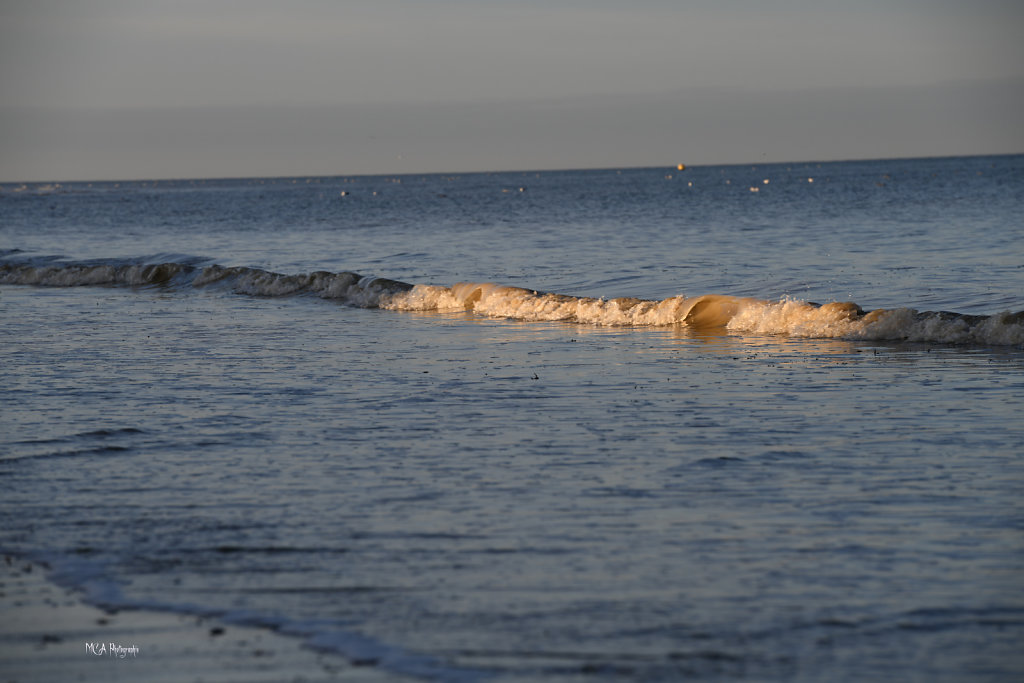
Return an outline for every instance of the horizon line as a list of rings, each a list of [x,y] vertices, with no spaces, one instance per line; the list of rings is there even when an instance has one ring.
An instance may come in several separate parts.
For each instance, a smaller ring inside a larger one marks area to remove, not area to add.
[[[684,170],[692,168],[758,166],[771,165],[826,164],[978,158],[993,157],[1008,157],[1024,155],[1024,151],[966,154],[941,154],[901,157],[848,157],[836,159],[768,160],[722,163],[688,163],[636,165],[620,166],[514,168],[509,169],[414,171],[392,172],[271,175],[235,175],[231,174],[204,176],[131,177],[25,180],[0,180],[0,192],[4,185],[33,185],[75,183],[127,183],[248,180],[269,179],[348,178],[373,178],[448,175],[466,175],[550,173],[641,170],[663,168],[667,170],[677,170],[678,164],[684,164]]]

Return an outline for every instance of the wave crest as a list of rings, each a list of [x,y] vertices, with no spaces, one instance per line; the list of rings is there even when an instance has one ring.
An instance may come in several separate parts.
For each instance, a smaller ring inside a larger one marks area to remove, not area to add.
[[[682,325],[694,328],[724,328],[738,333],[860,340],[898,340],[938,343],[1024,346],[1024,311],[983,316],[943,312],[921,312],[908,308],[866,311],[853,302],[832,302],[822,305],[796,300],[769,301],[755,298],[713,294],[690,297],[680,295],[657,301],[628,297],[605,299],[544,292],[490,282],[462,282],[449,286],[412,284],[385,278],[365,277],[356,273],[319,271],[307,274],[282,274],[257,268],[212,265],[201,269],[185,263],[131,264],[36,264],[0,262],[0,283],[56,287],[101,286],[224,287],[237,294],[264,297],[311,295],[359,307],[407,311],[470,311],[478,315],[529,321],[558,321],[609,326],[657,326]]]
[[[108,285],[141,286],[167,284],[179,276],[191,273],[195,269],[188,264],[168,263],[158,264],[131,264],[121,265],[99,264],[69,264],[38,266],[22,264],[0,264],[0,283],[63,287]]]

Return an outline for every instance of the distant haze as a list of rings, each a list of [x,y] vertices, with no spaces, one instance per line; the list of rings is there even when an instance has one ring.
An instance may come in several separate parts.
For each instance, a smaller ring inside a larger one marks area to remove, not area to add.
[[[698,164],[1024,152],[1024,10],[1019,3],[995,0],[785,1],[772,2],[635,0],[631,2],[471,0],[271,3],[260,0],[36,0],[0,4],[0,181],[288,175],[323,175]]]

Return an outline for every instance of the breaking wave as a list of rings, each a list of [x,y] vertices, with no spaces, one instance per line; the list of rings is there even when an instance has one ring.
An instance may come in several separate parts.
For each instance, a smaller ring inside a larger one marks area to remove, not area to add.
[[[987,316],[897,308],[866,311],[853,302],[831,302],[823,305],[797,300],[768,301],[756,298],[714,294],[691,297],[680,295],[657,301],[628,297],[606,299],[551,293],[492,283],[459,283],[449,286],[413,284],[349,272],[332,273],[327,271],[290,275],[249,267],[198,266],[185,263],[134,264],[76,263],[0,263],[0,284],[64,287],[101,286],[224,288],[238,294],[262,297],[312,295],[359,307],[406,311],[469,311],[484,316],[529,321],[557,321],[610,326],[658,326],[681,325],[696,328],[722,328],[739,333],[814,338],[836,338],[856,340],[899,340],[934,343],[1024,346],[1024,311],[999,313]]]

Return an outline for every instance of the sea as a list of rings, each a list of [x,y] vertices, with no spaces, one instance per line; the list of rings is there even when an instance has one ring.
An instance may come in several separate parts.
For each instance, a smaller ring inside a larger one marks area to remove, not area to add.
[[[48,565],[52,579],[98,607],[183,613],[272,630],[400,681],[1020,681],[1024,668],[1024,155],[492,173],[1,184],[0,202],[0,552]]]

